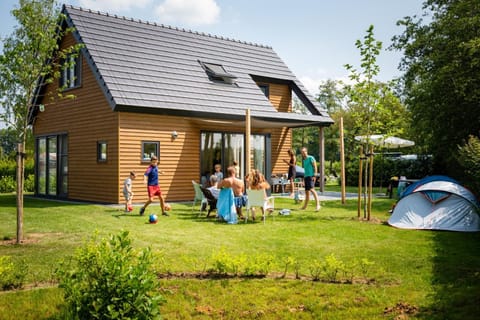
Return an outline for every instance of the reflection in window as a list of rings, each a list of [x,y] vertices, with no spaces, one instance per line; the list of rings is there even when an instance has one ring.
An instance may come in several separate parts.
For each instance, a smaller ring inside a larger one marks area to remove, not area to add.
[[[159,160],[159,142],[146,141],[142,141],[142,161],[150,161],[151,157],[156,156]]]
[[[38,139],[37,146],[37,185],[38,187],[37,192],[42,195],[46,195],[46,189],[47,169],[47,165],[46,161],[47,157],[46,152],[47,152],[46,147],[46,139],[47,138],[43,137]]]
[[[56,136],[52,137],[48,137],[48,188],[47,193],[50,195],[56,195],[57,191],[57,137]]]
[[[102,162],[108,161],[107,160],[107,142],[103,141],[99,141],[97,144],[97,161]]]
[[[63,64],[63,68],[59,79],[61,88],[66,89],[78,87],[80,86],[81,74],[81,54],[77,53],[71,53],[64,59]]]

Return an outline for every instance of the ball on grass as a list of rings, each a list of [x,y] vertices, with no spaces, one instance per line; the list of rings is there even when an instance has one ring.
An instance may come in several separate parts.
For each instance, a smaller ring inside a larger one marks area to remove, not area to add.
[[[158,216],[155,214],[151,214],[149,217],[149,223],[154,224],[158,222]]]
[[[167,202],[164,206],[164,210],[166,211],[170,211],[171,209],[171,205],[168,203]]]

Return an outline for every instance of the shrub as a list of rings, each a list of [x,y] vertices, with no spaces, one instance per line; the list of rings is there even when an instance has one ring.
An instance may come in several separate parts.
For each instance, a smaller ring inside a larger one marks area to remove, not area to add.
[[[64,289],[65,301],[67,305],[67,318],[80,319],[155,319],[160,318],[158,307],[163,300],[162,296],[158,294],[158,280],[155,272],[152,268],[153,262],[151,250],[147,248],[139,252],[133,249],[127,231],[123,231],[118,235],[111,235],[108,240],[104,239],[98,242],[95,236],[83,247],[79,249],[69,262],[63,262],[57,272],[60,282],[60,287]]]
[[[7,193],[14,192],[16,189],[16,183],[15,179],[11,176],[0,176],[0,193]]]
[[[25,279],[28,272],[28,268],[24,260],[18,263],[14,263],[9,256],[0,256],[0,287],[4,290],[9,290],[13,289],[22,288],[25,283]]]
[[[470,136],[468,141],[464,146],[459,146],[459,150],[458,154],[456,158],[464,172],[464,176],[462,178],[472,191],[478,195],[480,191],[480,139],[474,136]]]

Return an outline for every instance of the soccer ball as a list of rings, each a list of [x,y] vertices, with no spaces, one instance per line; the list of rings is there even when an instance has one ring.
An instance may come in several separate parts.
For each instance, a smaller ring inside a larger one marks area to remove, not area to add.
[[[164,206],[164,210],[166,211],[170,211],[171,209],[171,205],[168,203],[167,202]]]
[[[133,211],[133,206],[132,205],[128,205],[127,209],[128,209],[129,212]]]
[[[158,216],[154,214],[151,214],[149,217],[149,223],[154,224],[156,224],[158,221]]]

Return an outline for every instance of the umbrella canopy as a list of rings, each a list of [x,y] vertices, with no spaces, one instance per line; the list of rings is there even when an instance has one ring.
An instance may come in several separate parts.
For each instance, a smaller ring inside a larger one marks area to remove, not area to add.
[[[400,148],[413,146],[415,145],[414,141],[392,136],[378,135],[372,135],[368,136],[355,136],[355,140],[365,143],[368,141],[374,145],[391,149],[395,149]]]

